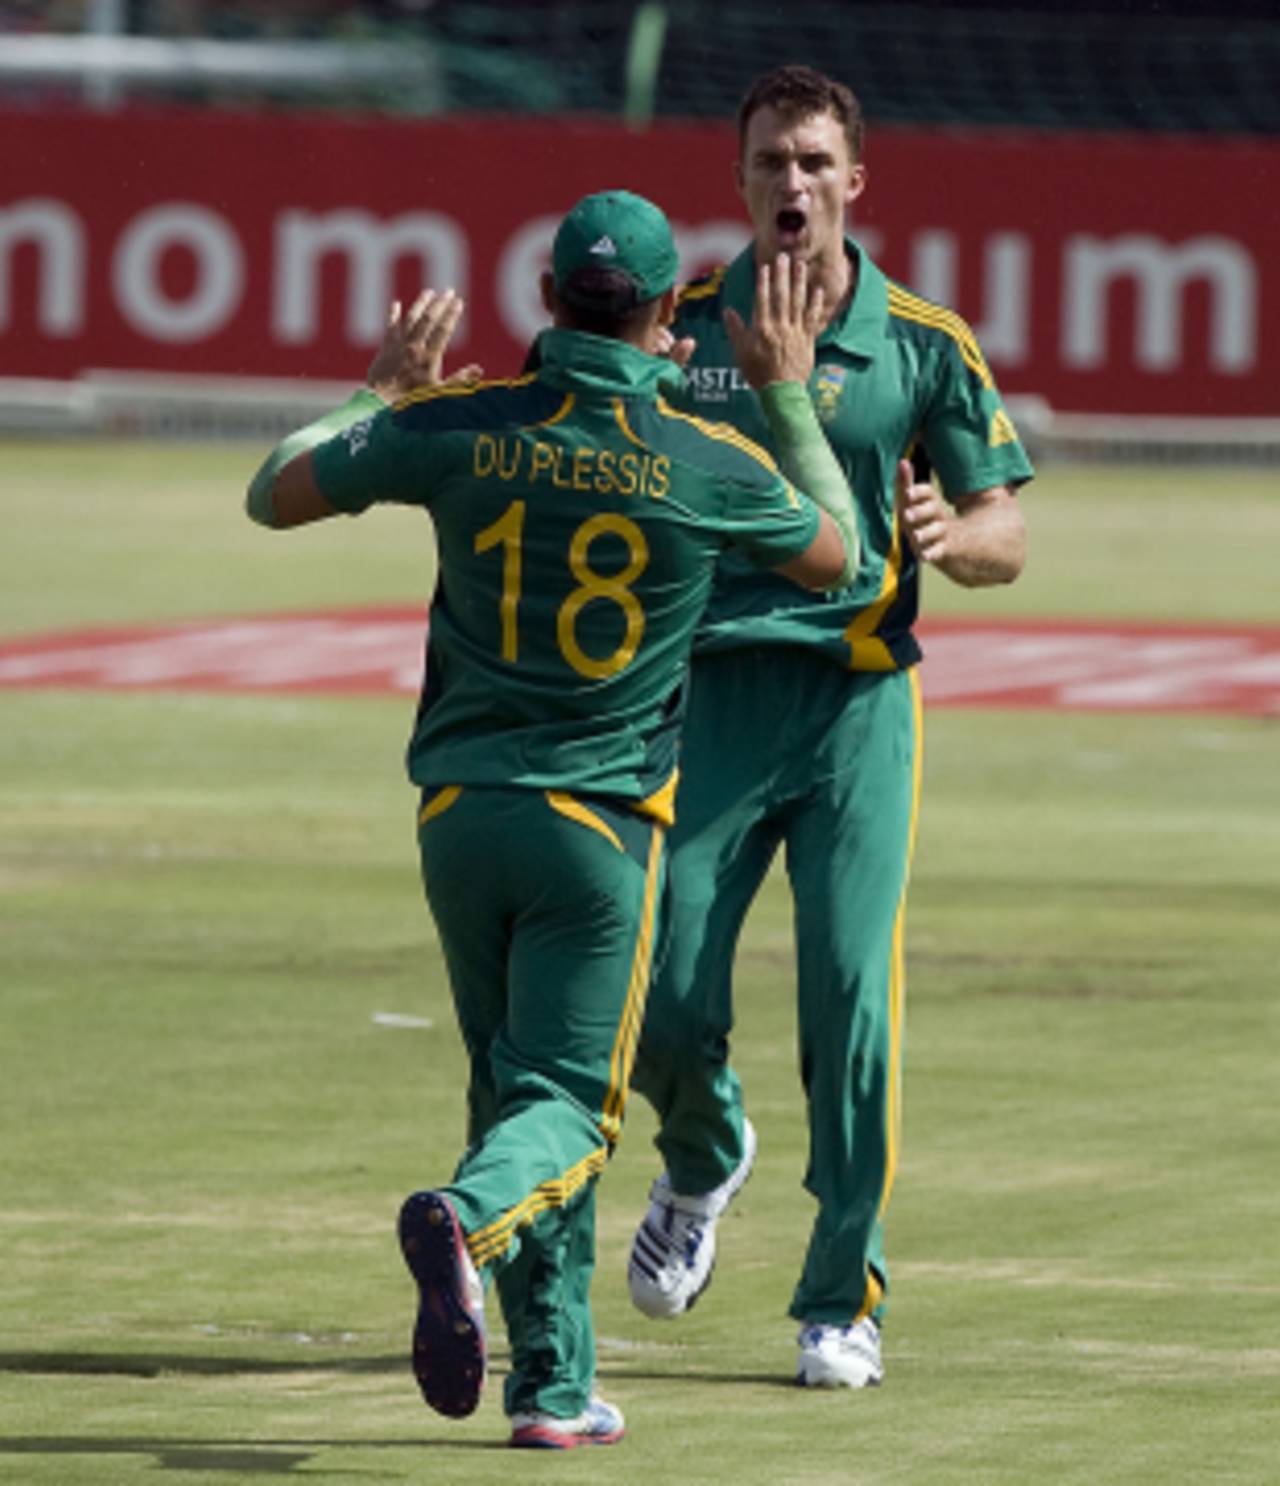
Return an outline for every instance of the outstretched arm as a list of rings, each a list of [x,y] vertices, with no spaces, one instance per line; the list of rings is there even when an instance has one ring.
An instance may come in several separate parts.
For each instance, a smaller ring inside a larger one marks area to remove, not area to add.
[[[956,584],[971,588],[1010,583],[1018,577],[1025,563],[1026,547],[1025,523],[1016,494],[1007,486],[1001,485],[965,495],[950,506],[931,483],[915,481],[909,460],[899,462],[896,478],[896,506],[910,544],[918,559],[937,568]]]
[[[426,289],[403,316],[399,302],[392,304],[381,343],[368,370],[366,384],[339,408],[288,436],[268,457],[250,483],[245,510],[256,523],[280,530],[325,519],[337,513],[316,485],[310,456],[313,449],[369,418],[418,388],[440,384],[473,383],[482,374],[479,367],[471,364],[446,377],[442,377],[443,354],[464,310],[464,303],[452,289],[440,293]]]

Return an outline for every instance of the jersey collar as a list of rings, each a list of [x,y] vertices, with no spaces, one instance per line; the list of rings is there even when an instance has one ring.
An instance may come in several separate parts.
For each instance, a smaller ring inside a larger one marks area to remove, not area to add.
[[[536,346],[543,378],[554,385],[570,390],[591,391],[607,395],[652,395],[660,391],[677,396],[685,386],[683,372],[666,358],[650,355],[620,341],[583,332],[551,328],[539,334]]]
[[[848,353],[868,360],[873,359],[883,340],[883,328],[888,312],[887,286],[884,275],[853,237],[845,234],[845,251],[856,267],[857,281],[854,296],[844,311],[819,337],[818,347],[837,346]],[[726,268],[722,300],[739,311],[745,319],[749,319],[755,296],[755,266],[754,247],[750,245]]]

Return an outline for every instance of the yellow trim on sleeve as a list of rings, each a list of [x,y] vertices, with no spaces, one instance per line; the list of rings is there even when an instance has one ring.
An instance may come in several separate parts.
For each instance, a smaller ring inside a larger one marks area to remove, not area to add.
[[[994,389],[994,380],[972,330],[964,319],[953,312],[914,295],[895,284],[888,285],[888,306],[890,314],[943,331],[955,341],[965,364],[977,375],[985,388]]]
[[[596,831],[620,851],[626,850],[623,843],[617,834],[609,824],[591,809],[568,793],[549,790],[544,795],[551,808],[566,817]]]
[[[454,804],[462,792],[462,786],[448,786],[442,788],[425,803],[420,811],[418,818],[419,827],[442,814]]]
[[[988,441],[989,446],[994,448],[1018,441],[1018,436],[1015,426],[1006,411],[1002,408],[997,408],[991,420]]]

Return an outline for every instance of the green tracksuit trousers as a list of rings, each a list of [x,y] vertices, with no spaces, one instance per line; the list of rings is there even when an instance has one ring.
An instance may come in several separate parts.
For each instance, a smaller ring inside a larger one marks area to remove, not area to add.
[[[664,866],[663,826],[604,803],[532,789],[470,788],[429,792],[419,816],[419,842],[425,889],[446,957],[456,1012],[469,1059],[468,1146],[444,1191],[455,1205],[476,1267],[496,1281],[513,1358],[504,1398],[508,1413],[535,1410],[573,1418],[589,1401],[596,1362],[589,1293],[594,1260],[594,1185],[617,1139],[648,983]]]
[[[919,795],[920,707],[915,672],[851,673],[799,647],[714,652],[695,661],[669,862],[669,943],[655,975],[633,1084],[656,1106],[661,1126],[657,1141],[676,1192],[697,1195],[721,1183],[742,1157],[742,1090],[727,1055],[733,1021],[732,964],[742,922],[780,844],[794,897],[800,1072],[809,1114],[809,1148],[804,1184],[819,1206],[790,1314],[800,1320],[840,1324],[883,1311],[888,1282],[881,1227],[896,1165],[900,1130],[904,903]]]

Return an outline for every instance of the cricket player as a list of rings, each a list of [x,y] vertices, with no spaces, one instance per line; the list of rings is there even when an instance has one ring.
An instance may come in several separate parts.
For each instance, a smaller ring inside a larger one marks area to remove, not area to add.
[[[789,1314],[799,1322],[797,1376],[802,1385],[862,1387],[882,1381],[881,1327],[889,1281],[881,1231],[899,1152],[903,1007],[903,911],[919,796],[921,720],[913,626],[925,566],[966,587],[1012,582],[1024,564],[1024,527],[1015,489],[1033,473],[973,333],[960,317],[888,280],[846,230],[846,213],[866,188],[861,111],[850,90],[807,67],[787,66],[760,77],[741,104],[736,179],[755,238],[738,259],[683,291],[673,331],[689,354],[687,406],[777,448],[758,398],[734,362],[733,341],[752,314],[756,267],[782,252],[803,263],[828,306],[807,393],[855,494],[863,559],[854,583],[839,591],[807,594],[726,554],[696,644],[676,825],[671,836],[671,950],[654,985],[634,1080],[660,1113],[657,1144],[666,1164],[630,1252],[629,1279],[633,1302],[650,1317],[675,1317],[692,1304],[711,1278],[717,1219],[750,1173],[756,1141],[728,1055],[733,957],[743,917],[781,843],[795,902],[800,1072],[810,1115],[804,1183],[818,1209]],[[911,453],[926,453],[942,487],[913,478]]]
[[[417,832],[426,894],[439,931],[470,1068],[468,1146],[449,1181],[409,1196],[400,1213],[401,1248],[419,1291],[412,1364],[426,1403],[450,1417],[476,1408],[486,1371],[483,1289],[495,1279],[512,1349],[504,1400],[515,1446],[557,1448],[614,1442],[624,1433],[621,1412],[597,1396],[589,1287],[594,1264],[594,1185],[619,1137],[657,930],[692,635],[706,605],[716,561],[727,548],[793,586],[842,587],[856,570],[857,533],[850,493],[803,392],[823,303],[789,261],[763,269],[756,327],[738,337],[779,442],[826,510],[796,490],[767,453],[734,430],[674,410],[664,396],[683,376],[665,356],[678,260],[668,222],[655,205],[622,190],[587,196],[560,223],[542,293],[555,325],[538,339],[540,370],[508,382],[439,381],[439,361],[462,306],[452,294],[422,296],[403,322],[394,314],[365,389],[342,411],[285,441],[256,476],[247,501],[254,520],[284,528],[389,501],[426,508],[434,523],[440,562],[421,701],[408,755],[409,776],[422,789]]]

